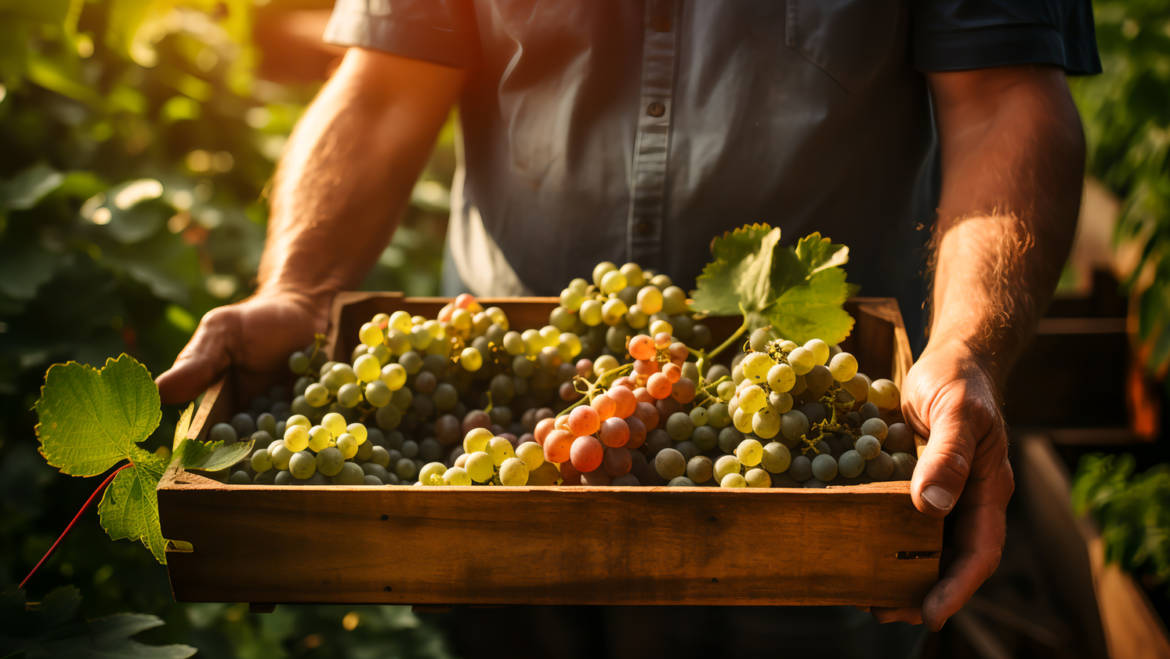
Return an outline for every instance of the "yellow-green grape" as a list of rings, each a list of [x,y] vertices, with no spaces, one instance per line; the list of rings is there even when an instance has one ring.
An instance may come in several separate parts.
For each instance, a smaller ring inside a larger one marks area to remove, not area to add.
[[[423,323],[422,327],[428,331],[435,339],[444,338],[444,333],[442,323],[438,322],[437,320],[431,319]]]
[[[597,264],[592,271],[592,280],[595,285],[600,286],[604,276],[610,272],[618,269],[614,263],[608,261],[604,261]]]
[[[645,328],[649,321],[649,316],[641,308],[637,303],[630,306],[626,313],[626,323],[634,330]]]
[[[445,358],[450,356],[452,348],[452,343],[444,338],[444,339],[431,342],[427,347],[425,351],[427,355],[437,355]]]
[[[834,380],[841,383],[851,380],[858,373],[858,363],[856,357],[850,353],[846,352],[840,352],[832,357],[828,368]]]
[[[737,447],[735,451],[735,455],[739,462],[748,467],[754,467],[760,464],[763,453],[763,446],[758,440],[751,438],[746,438]]]
[[[788,364],[776,364],[769,368],[766,379],[769,386],[774,392],[787,392],[791,391],[796,381],[796,374],[792,367]]]
[[[511,457],[504,460],[500,466],[499,472],[501,485],[510,486],[522,486],[527,484],[530,469],[523,460],[515,457]]]
[[[629,286],[637,287],[642,286],[645,280],[645,276],[643,270],[638,264],[632,262],[628,262],[621,266],[620,271],[626,278],[627,284]]]
[[[375,347],[370,350],[368,354],[374,357],[378,360],[380,366],[389,362],[392,357],[389,347],[383,344]]]
[[[763,408],[767,402],[767,397],[763,389],[759,385],[752,384],[742,388],[738,393],[739,408],[748,414],[752,414]]]
[[[503,462],[509,458],[515,457],[515,452],[511,443],[507,438],[501,437],[494,437],[488,441],[486,451],[491,457],[495,466],[500,466]]]
[[[362,325],[359,331],[359,339],[361,343],[367,346],[372,347],[383,345],[384,339],[384,335],[381,328],[377,325],[367,322]]]
[[[352,408],[362,401],[362,391],[357,384],[351,383],[346,383],[340,387],[337,393],[337,402],[342,406],[348,408]]]
[[[830,354],[830,348],[826,342],[818,338],[814,338],[806,342],[803,347],[812,353],[815,364],[824,364],[829,360]]]
[[[390,330],[386,336],[386,344],[392,354],[400,355],[410,350],[411,348],[408,334],[397,330]]]
[[[570,311],[577,311],[580,305],[583,300],[583,296],[573,289],[566,287],[560,294],[559,300],[562,307]]]
[[[816,364],[814,352],[804,347],[795,347],[788,355],[788,361],[796,375],[803,375],[809,372]]]
[[[392,397],[392,393],[388,386],[379,379],[366,385],[363,393],[366,400],[371,405],[377,408],[383,407],[389,403]]]
[[[570,280],[568,287],[576,292],[580,295],[585,295],[588,289],[589,283],[583,278],[578,277]]]
[[[556,346],[560,336],[560,330],[555,327],[550,325],[547,325],[538,330],[540,341],[540,348],[552,346],[552,348]]]
[[[441,462],[429,462],[423,466],[419,472],[419,483],[425,485],[440,485],[444,484],[443,476],[447,469],[445,465]]]
[[[645,314],[650,315],[662,311],[664,301],[662,293],[657,287],[651,285],[642,287],[637,294],[637,305]]]
[[[766,406],[752,415],[752,432],[763,439],[770,439],[776,436],[780,430],[781,416],[779,411]],[[787,408],[784,412],[788,412]]]
[[[329,430],[321,426],[313,426],[309,431],[309,440],[308,447],[315,452],[319,452],[330,446],[333,442],[333,435]]]
[[[537,354],[545,344],[538,330],[532,329],[527,329],[520,334],[524,344],[524,352],[527,354]]]
[[[771,486],[771,478],[768,472],[761,468],[757,468],[748,469],[744,476],[746,486],[750,488],[767,488]]]
[[[473,331],[475,335],[481,335],[485,333],[492,324],[489,316],[485,313],[481,311],[481,312],[473,314]]]
[[[272,459],[273,468],[276,470],[287,470],[293,452],[287,448],[283,440],[276,440],[270,444],[268,450],[269,454]]]
[[[286,429],[292,426],[304,426],[307,430],[312,424],[306,416],[299,414],[292,414],[286,421]]]
[[[764,352],[753,352],[746,355],[740,364],[744,374],[747,378],[756,383],[761,383],[766,381],[770,370],[776,363]]]
[[[472,484],[472,480],[468,472],[463,467],[453,467],[446,470],[442,477],[444,484],[450,486],[468,486]]]
[[[492,432],[485,428],[474,428],[465,435],[463,442],[464,451],[469,454],[486,451],[489,441],[494,438]]]
[[[413,328],[410,333],[410,342],[413,349],[421,351],[427,349],[435,338],[429,332],[420,325]]]
[[[613,355],[601,355],[594,362],[594,375],[598,377],[607,372],[619,367],[619,362]]]
[[[333,437],[337,437],[345,432],[347,425],[345,417],[335,412],[331,412],[324,415],[321,421],[320,425],[329,430]]]
[[[396,363],[392,363],[382,367],[380,374],[380,379],[392,392],[402,388],[405,384],[407,379],[407,374],[406,369],[400,364]]]
[[[842,388],[850,394],[859,405],[867,401],[871,382],[867,376],[861,373],[859,373],[846,382],[842,383]]]
[[[892,410],[899,407],[900,401],[900,393],[896,385],[891,381],[887,379],[879,379],[873,381],[870,386],[868,400],[878,407],[881,410]]]
[[[629,307],[619,298],[612,298],[604,303],[602,309],[602,318],[604,323],[611,326],[619,323],[627,312]]]
[[[313,407],[321,407],[325,405],[329,402],[329,393],[326,387],[318,383],[314,382],[305,388],[304,395],[306,402]]]
[[[783,444],[779,442],[770,442],[764,446],[762,453],[761,466],[770,473],[781,473],[787,470],[791,462],[791,454],[788,448]]]
[[[508,331],[503,338],[503,347],[508,354],[514,356],[523,355],[526,351],[526,344],[519,332],[513,331]]]
[[[668,314],[673,315],[682,313],[686,311],[686,293],[679,286],[670,286],[662,291],[663,299],[663,311]]]
[[[735,473],[729,473],[719,480],[720,487],[725,488],[743,488],[747,487],[747,481],[742,475],[737,472]]]
[[[340,450],[335,447],[327,447],[317,452],[316,459],[316,470],[325,476],[330,477],[334,476],[342,470],[345,460]]]
[[[601,324],[603,319],[603,304],[599,301],[594,299],[584,300],[579,309],[579,317],[584,324],[591,327]]]
[[[628,283],[626,277],[618,270],[614,270],[606,273],[603,277],[599,287],[603,293],[608,295],[617,293],[626,287]]]
[[[367,441],[368,435],[368,429],[363,423],[352,423],[347,426],[346,432],[354,437],[359,445],[363,444]]]
[[[452,312],[450,322],[451,326],[457,331],[463,333],[469,332],[472,328],[473,324],[473,319],[471,314],[465,309],[457,309]]]
[[[472,372],[478,371],[483,366],[483,357],[479,350],[473,347],[466,347],[461,351],[459,364],[467,371]]]
[[[530,470],[534,470],[544,463],[544,455],[542,447],[535,442],[526,442],[516,447],[515,452],[517,458],[523,460]]]
[[[580,354],[582,349],[582,345],[579,337],[575,333],[569,332],[565,332],[560,335],[558,342],[558,349],[561,353],[563,359],[566,361]]]
[[[378,313],[373,316],[371,320],[372,323],[379,326],[387,325],[388,327],[390,316],[385,313]]]
[[[251,468],[258,474],[265,472],[272,468],[272,459],[266,448],[262,448],[254,451],[250,459]]]
[[[293,477],[302,480],[312,477],[316,470],[316,459],[313,454],[304,450],[293,453],[289,461],[288,469]]]
[[[390,315],[388,319],[388,327],[408,335],[411,330],[413,325],[411,314],[402,310],[397,310]]]
[[[749,433],[753,432],[753,422],[754,415],[745,411],[742,407],[736,407],[732,417],[733,426],[742,433]]]
[[[494,473],[494,463],[490,455],[484,451],[477,451],[475,452],[470,452],[464,467],[472,480],[478,483],[485,483],[491,480]]]
[[[307,448],[309,444],[309,435],[308,431],[304,426],[298,425],[289,427],[287,424],[284,437],[285,446],[291,451],[295,453],[303,450]]]
[[[739,474],[742,465],[736,457],[731,455],[723,455],[715,462],[714,469],[714,476],[717,481],[721,482],[726,475],[734,473]]]
[[[347,433],[342,433],[336,440],[336,446],[346,460],[353,458],[356,454],[358,449],[358,443],[354,437]]]
[[[656,320],[650,324],[649,332],[652,337],[660,333],[664,333],[673,335],[674,329],[670,323],[664,320]]]

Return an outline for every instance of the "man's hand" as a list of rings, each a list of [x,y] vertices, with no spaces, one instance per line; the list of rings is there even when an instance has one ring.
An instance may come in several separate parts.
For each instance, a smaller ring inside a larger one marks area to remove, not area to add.
[[[993,379],[979,357],[960,341],[954,342],[930,345],[909,372],[903,386],[903,415],[916,433],[929,439],[916,467],[910,487],[914,505],[925,514],[940,517],[953,514],[954,543],[945,550],[942,577],[925,598],[922,608],[875,611],[881,621],[924,622],[935,631],[951,616],[956,613],[998,566],[1004,541],[1006,508],[1015,486],[1007,454],[1007,438]]]
[[[238,303],[214,309],[203,317],[193,337],[178,356],[172,368],[161,374],[157,380],[163,404],[181,403],[192,400],[226,372],[229,364],[235,367],[242,396],[258,395],[273,380],[273,374],[284,372],[290,353],[311,343],[316,333],[324,332],[327,325],[328,304],[326,300],[318,300],[292,293],[262,293]]]

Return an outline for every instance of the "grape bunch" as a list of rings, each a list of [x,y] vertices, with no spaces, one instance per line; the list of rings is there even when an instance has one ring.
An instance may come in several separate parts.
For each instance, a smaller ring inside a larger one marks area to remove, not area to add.
[[[502,308],[484,307],[470,295],[459,295],[430,318],[399,311],[377,314],[359,328],[358,343],[347,360],[327,360],[320,339],[291,355],[287,364],[296,378],[291,390],[278,387],[253,402],[251,409],[211,428],[209,439],[227,442],[249,437],[255,442],[252,454],[223,477],[236,484],[454,485],[650,485],[748,487],[812,487],[909,477],[915,464],[913,434],[899,417],[899,392],[892,381],[865,377],[853,355],[816,338],[798,346],[766,327],[753,331],[734,360],[719,362],[718,348],[708,354],[711,331],[689,308],[685,293],[664,276],[628,263],[620,267],[608,262],[594,268],[591,284],[582,278],[569,282],[543,328],[514,329]]]

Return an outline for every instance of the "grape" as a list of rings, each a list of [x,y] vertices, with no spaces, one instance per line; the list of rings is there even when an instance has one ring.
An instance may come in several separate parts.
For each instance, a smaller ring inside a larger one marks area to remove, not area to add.
[[[832,455],[826,454],[819,454],[812,459],[811,466],[811,470],[814,477],[818,480],[827,483],[835,479],[838,472],[838,467],[837,462]]]
[[[646,439],[647,435],[646,425],[641,419],[633,416],[625,419],[630,431],[630,436],[627,442],[626,447],[630,449],[636,449],[642,446]]]
[[[875,437],[880,441],[885,440],[888,435],[889,429],[886,423],[881,418],[871,418],[866,420],[861,424],[860,429],[861,434],[866,435],[871,435]]]
[[[376,358],[368,354],[359,357],[354,361],[353,370],[359,382],[372,382],[380,377],[381,365]]]
[[[673,384],[671,394],[671,398],[681,404],[689,404],[695,399],[696,393],[696,386],[693,380],[682,378]]]
[[[857,439],[854,444],[854,448],[864,459],[869,460],[876,458],[881,451],[881,445],[878,439],[870,435],[863,435]]]
[[[751,418],[751,428],[753,433],[764,439],[770,439],[776,436],[780,432],[781,424],[781,416],[774,411],[770,407],[765,407],[754,414]]]
[[[544,454],[547,461],[560,464],[569,460],[571,456],[571,448],[575,437],[569,432],[565,430],[555,429],[549,433],[544,444]]]
[[[884,444],[887,451],[892,452],[899,452],[914,453],[915,449],[915,445],[913,433],[909,426],[904,423],[895,423],[889,425]]]
[[[506,486],[522,486],[527,484],[529,476],[529,466],[522,460],[515,457],[510,457],[503,461],[499,468],[500,484]]]
[[[626,420],[616,417],[610,417],[601,423],[599,434],[600,441],[607,447],[622,447],[626,445],[630,438],[630,427]]]
[[[367,402],[378,409],[389,404],[392,398],[393,393],[382,380],[377,380],[367,385],[364,391],[364,395]]]
[[[273,468],[273,460],[271,455],[264,447],[256,450],[251,454],[249,462],[252,470],[258,473],[263,473]]]
[[[600,416],[596,410],[589,406],[580,406],[573,409],[569,416],[568,426],[569,431],[578,436],[585,435],[591,435],[597,432],[601,426],[601,420]]]
[[[658,452],[654,459],[654,466],[655,470],[661,478],[668,481],[674,478],[684,475],[686,471],[687,461],[684,455],[678,450],[671,448],[666,448]]]
[[[874,480],[881,481],[887,480],[893,475],[894,467],[894,462],[889,453],[882,451],[874,458],[867,461],[866,468],[866,475]]]
[[[496,436],[489,439],[486,449],[487,452],[492,459],[495,466],[501,466],[505,460],[515,457],[515,453],[513,445],[506,437]]]
[[[346,383],[341,386],[337,393],[337,399],[339,404],[346,408],[353,408],[361,401],[362,393],[357,384],[351,383]]]
[[[316,460],[314,455],[306,450],[302,450],[292,454],[289,460],[288,468],[292,476],[299,479],[306,479],[312,476],[316,470]]]
[[[303,352],[298,351],[291,354],[288,361],[289,368],[291,372],[298,375],[306,373],[310,366],[310,357]],[[379,335],[379,343],[382,341]]]
[[[740,365],[746,378],[756,383],[761,383],[766,381],[771,368],[776,364],[765,352],[751,352],[742,361]]]
[[[459,467],[453,467],[446,470],[442,476],[443,485],[454,486],[468,486],[472,484],[472,480],[467,470]]]
[[[713,474],[716,480],[722,483],[723,478],[727,475],[732,473],[739,474],[742,465],[738,459],[732,455],[724,455],[714,462],[714,467]]]
[[[753,384],[744,387],[738,392],[739,408],[748,415],[753,414],[763,408],[767,402],[767,398],[763,389],[757,385]]]
[[[805,381],[807,389],[806,397],[814,399],[818,399],[825,394],[833,382],[832,376],[827,367],[817,364],[805,376]]]
[[[227,423],[215,423],[209,431],[208,438],[210,442],[218,442],[229,443],[237,441],[237,436],[235,428],[231,425]]]
[[[806,342],[802,348],[812,353],[815,364],[824,364],[829,360],[830,354],[830,348],[826,342],[818,338],[814,338]]]
[[[494,474],[495,464],[491,456],[485,451],[469,452],[464,467],[472,481],[479,483],[485,483],[491,480]]]
[[[861,418],[864,420],[871,418],[875,418],[880,416],[880,412],[877,406],[872,402],[867,402],[858,407],[858,412]]]
[[[911,480],[917,460],[912,454],[904,452],[892,453],[892,461],[894,466],[893,473],[891,477],[894,480]]]
[[[656,351],[653,340],[650,336],[640,334],[631,338],[627,347],[630,356],[637,360],[651,360],[654,358]]]
[[[672,392],[672,385],[668,378],[662,373],[654,373],[647,379],[646,388],[649,393],[653,398],[661,400],[670,396]]]
[[[856,402],[863,403],[868,399],[868,394],[870,385],[870,381],[867,376],[859,373],[846,382],[842,383],[842,388],[851,395]]]
[[[727,404],[722,402],[717,402],[708,407],[708,415],[707,422],[710,426],[721,429],[729,425],[731,420]]]
[[[305,399],[312,407],[321,407],[325,405],[329,402],[329,393],[328,389],[319,383],[312,383],[305,389],[304,394]]]
[[[785,472],[789,468],[792,459],[791,454],[788,448],[779,442],[770,442],[762,447],[762,454],[760,464],[765,470],[773,474]]]
[[[766,380],[769,386],[773,391],[778,393],[791,391],[796,381],[796,374],[792,367],[788,364],[775,364],[769,368],[766,376]]]
[[[679,442],[690,438],[695,426],[690,415],[684,412],[676,412],[668,417],[664,428],[673,441]]]
[[[543,448],[535,442],[525,442],[516,447],[515,452],[516,457],[522,460],[528,466],[529,470],[533,470],[537,468],[545,462]]]
[[[592,327],[600,325],[603,319],[603,305],[599,300],[590,299],[584,301],[581,305],[578,314],[581,321],[587,326]]]
[[[287,427],[284,437],[284,444],[291,452],[298,452],[306,449],[309,445],[309,431],[300,425]]]
[[[335,412],[331,412],[324,415],[321,420],[320,425],[329,430],[333,437],[339,436],[346,431],[347,424],[345,418],[340,414]]]
[[[645,314],[651,315],[662,311],[664,300],[662,292],[656,286],[644,286],[638,291],[637,298],[637,304]]]
[[[375,421],[379,428],[383,430],[393,430],[398,427],[402,419],[402,413],[399,408],[392,404],[378,408],[375,414]],[[407,391],[405,388],[398,391]]]
[[[877,379],[871,384],[868,399],[881,410],[891,410],[896,409],[899,405],[900,394],[896,385],[891,381],[887,379]]]
[[[654,335],[663,334],[670,335],[674,332],[672,325],[667,321],[659,319],[660,320],[653,320],[650,325],[649,328],[650,333]]]
[[[632,467],[632,459],[630,451],[624,448],[606,448],[603,459],[602,468],[610,478],[615,478],[629,473]]]
[[[663,307],[662,311],[671,315],[683,313],[686,309],[686,294],[684,290],[677,286],[669,286],[662,291],[663,303]]]
[[[758,467],[747,470],[743,476],[747,487],[752,488],[767,488],[771,487],[771,477],[769,473],[763,469]]]
[[[486,450],[489,442],[493,437],[491,431],[486,428],[478,427],[470,430],[465,436],[462,445],[465,452],[469,453],[473,453]]]
[[[803,347],[797,347],[788,354],[788,361],[796,375],[803,375],[809,372],[816,364],[815,356],[811,351]]]
[[[781,416],[781,433],[787,439],[795,441],[808,432],[810,425],[809,419],[800,410],[793,410],[786,413]]]
[[[760,442],[752,437],[745,439],[736,447],[735,454],[740,463],[748,467],[754,467],[761,462],[763,454],[763,448]]]
[[[573,441],[570,450],[570,460],[574,468],[580,472],[587,473],[596,470],[601,464],[604,454],[604,448],[600,441],[595,437],[588,435],[576,437]]]
[[[845,478],[850,479],[858,477],[865,469],[866,461],[857,450],[851,449],[841,454],[838,460],[838,464],[840,475]]]
[[[856,358],[850,353],[844,351],[833,356],[829,364],[829,370],[834,380],[841,383],[848,382],[857,375],[858,369],[858,363]]]
[[[679,476],[669,480],[670,481],[666,484],[671,487],[692,487],[696,485],[694,481],[685,476]]]
[[[775,331],[770,327],[762,327],[755,330],[750,334],[748,342],[751,349],[756,352],[765,352],[769,342],[775,338]]]
[[[799,455],[792,458],[787,474],[797,482],[803,482],[812,477],[811,461],[807,456]]]
[[[723,488],[743,488],[747,487],[747,481],[742,475],[737,472],[732,473],[728,473],[721,478],[719,484]]]

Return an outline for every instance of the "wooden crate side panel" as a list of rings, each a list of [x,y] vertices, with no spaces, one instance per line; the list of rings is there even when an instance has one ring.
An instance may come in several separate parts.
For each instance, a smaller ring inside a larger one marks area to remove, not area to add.
[[[176,596],[185,601],[470,603],[481,604],[852,604],[900,606],[915,605],[937,577],[937,553],[925,558],[899,558],[899,553],[935,552],[940,541],[937,525],[914,511],[903,487],[884,484],[849,492],[790,490],[732,492],[698,488],[672,492],[661,488],[465,488],[380,490],[355,488],[207,488],[193,496],[178,489],[160,492],[160,505],[165,512],[164,535],[193,543],[194,552],[168,555]],[[266,547],[263,571],[240,553],[256,546]]]

